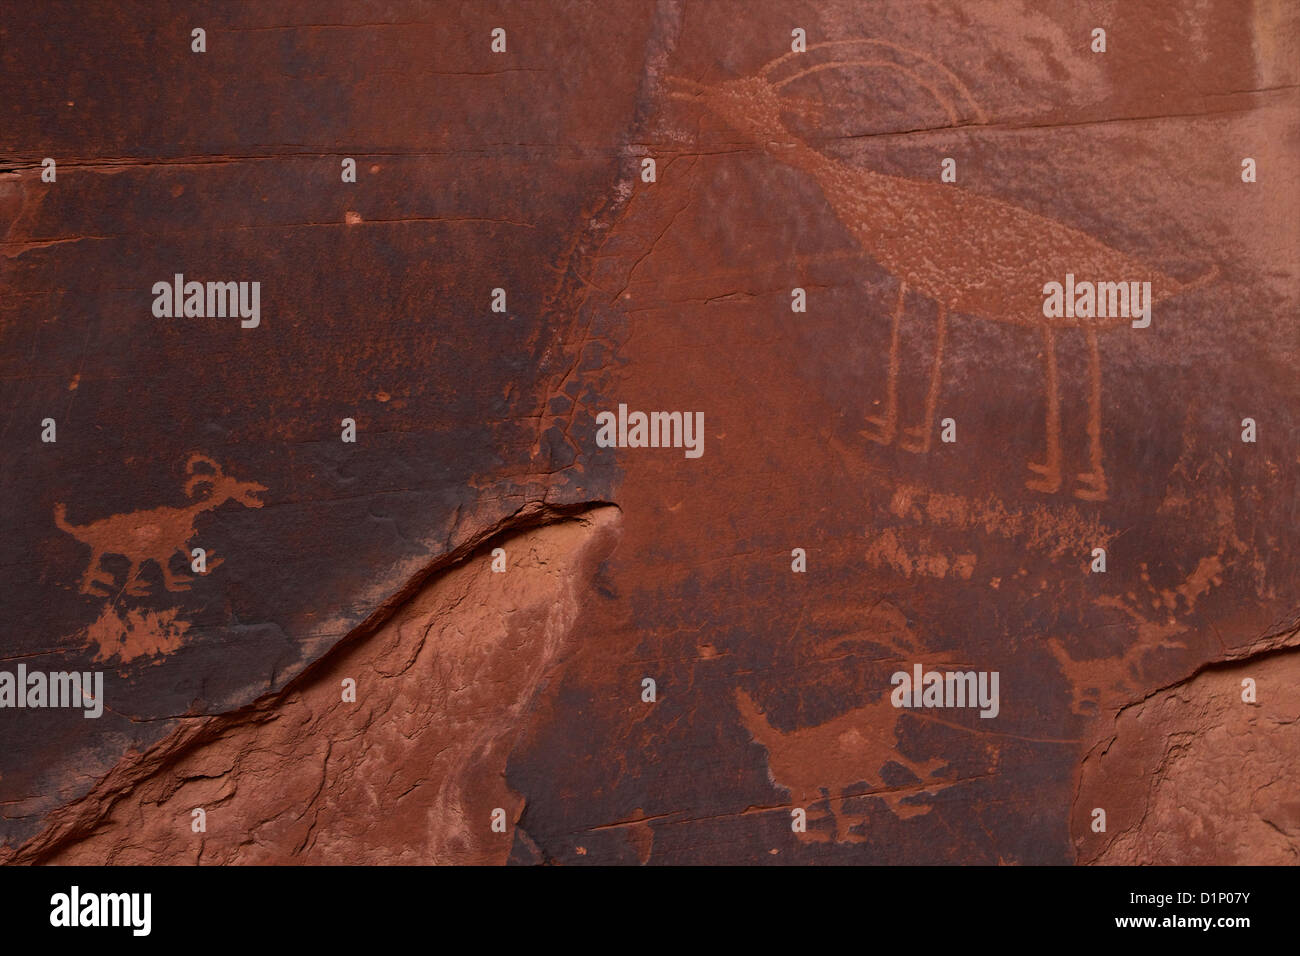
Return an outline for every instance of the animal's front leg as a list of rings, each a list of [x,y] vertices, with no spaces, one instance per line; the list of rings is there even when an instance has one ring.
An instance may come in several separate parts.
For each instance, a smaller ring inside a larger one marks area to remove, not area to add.
[[[1087,337],[1089,352],[1089,370],[1090,382],[1088,431],[1091,471],[1078,474],[1079,487],[1073,493],[1081,499],[1095,501],[1107,500],[1108,494],[1107,484],[1102,465],[1101,424],[1101,382],[1099,349],[1096,330],[1088,330]]]
[[[1060,431],[1059,387],[1053,329],[1049,325],[1042,325],[1043,345],[1045,360],[1045,384],[1047,405],[1045,462],[1041,464],[1029,462],[1029,468],[1040,475],[1042,479],[1028,479],[1027,484],[1028,489],[1049,493],[1058,492],[1061,482],[1061,454]]]
[[[876,431],[863,431],[864,435],[871,440],[886,445],[891,444],[895,438],[897,422],[897,388],[900,361],[899,356],[900,334],[900,326],[906,291],[906,282],[900,282],[897,305],[891,320],[891,332],[890,355],[887,384],[886,404],[883,416],[868,416],[865,421],[878,427]]]
[[[170,562],[160,562],[164,580],[164,586],[170,591],[182,591],[190,589],[195,577],[191,575],[178,575],[171,570]],[[206,574],[222,564],[223,560],[210,551],[205,551],[203,557],[203,563],[197,570],[197,575]],[[193,563],[196,557],[188,548],[188,544],[177,549],[177,553],[189,564],[191,571],[195,571]]]
[[[189,590],[191,586],[192,578],[188,577],[181,577],[172,572],[170,565],[170,561],[164,561],[160,563],[165,588],[170,591],[182,591]],[[186,554],[183,550],[181,554]]]
[[[908,428],[905,433],[907,437],[901,446],[909,451],[923,453],[930,451],[934,422],[934,417],[941,386],[941,374],[946,332],[946,309],[940,302],[936,330],[936,344],[929,387],[926,395],[924,418],[919,425]]]

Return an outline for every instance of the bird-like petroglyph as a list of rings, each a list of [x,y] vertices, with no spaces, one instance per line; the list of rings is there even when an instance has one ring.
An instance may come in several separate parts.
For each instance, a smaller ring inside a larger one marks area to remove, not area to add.
[[[900,281],[892,318],[884,414],[871,418],[867,438],[888,446],[897,438],[900,325],[909,291],[933,300],[938,312],[930,377],[921,422],[903,430],[902,448],[919,453],[929,452],[941,385],[948,315],[958,313],[996,322],[1039,329],[1042,337],[1046,398],[1046,446],[1043,461],[1030,463],[1029,489],[1051,494],[1062,490],[1060,390],[1056,335],[1066,329],[1082,330],[1088,347],[1088,470],[1079,473],[1075,496],[1096,502],[1109,497],[1103,462],[1101,419],[1102,390],[1098,333],[1129,323],[1128,315],[1044,309],[1045,285],[1068,274],[1092,277],[1104,282],[1150,283],[1148,306],[1210,281],[1218,272],[1214,267],[1190,284],[1175,280],[1138,258],[1115,249],[1082,231],[1007,202],[944,183],[891,176],[845,162],[812,148],[787,127],[782,113],[818,117],[822,104],[782,94],[785,86],[824,70],[857,68],[894,70],[924,89],[945,109],[952,127],[988,122],[966,86],[951,71],[933,59],[887,41],[862,39],[824,42],[773,60],[751,76],[710,85],[678,77],[669,77],[670,97],[704,106],[779,161],[814,177],[835,213],[865,252]]]

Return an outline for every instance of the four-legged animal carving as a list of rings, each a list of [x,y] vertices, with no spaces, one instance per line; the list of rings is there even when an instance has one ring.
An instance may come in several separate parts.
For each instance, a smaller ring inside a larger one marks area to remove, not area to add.
[[[940,387],[947,318],[951,312],[1038,329],[1042,337],[1047,395],[1045,459],[1028,467],[1039,476],[1026,482],[1030,489],[1054,494],[1062,485],[1059,384],[1056,357],[1056,334],[1063,329],[1081,329],[1085,334],[1089,355],[1089,470],[1079,475],[1078,498],[1104,501],[1108,490],[1102,463],[1100,363],[1097,336],[1104,328],[1129,322],[1129,318],[1045,318],[1042,286],[1069,273],[1112,281],[1149,281],[1155,302],[1212,279],[1215,269],[1192,283],[1180,283],[1080,231],[1010,203],[945,184],[895,177],[852,165],[812,149],[785,126],[782,112],[816,113],[816,104],[780,96],[780,88],[802,77],[827,69],[850,67],[889,68],[908,76],[938,100],[955,126],[959,121],[955,100],[963,99],[980,123],[984,115],[955,74],[928,58],[882,40],[851,40],[814,44],[806,54],[787,54],[764,66],[757,75],[709,86],[674,76],[670,97],[702,105],[779,160],[814,177],[831,206],[865,252],[901,281],[891,324],[890,356],[885,406],[867,437],[885,445],[896,440],[898,418],[899,328],[907,292],[911,289],[935,301],[938,311],[935,347],[922,422],[904,431],[903,448],[917,452],[929,451]],[[921,60],[961,95],[948,99],[895,54]],[[812,53],[857,45],[870,47],[888,58],[819,60]],[[779,81],[771,78],[779,64],[814,64]]]
[[[66,519],[66,506],[60,502],[54,506],[55,523],[60,528],[91,548],[90,562],[81,582],[81,593],[95,594],[95,585],[111,590],[116,581],[101,577],[100,564],[105,555],[124,555],[130,563],[124,590],[140,597],[148,592],[141,577],[145,563],[152,561],[160,567],[166,590],[181,591],[189,588],[189,582],[177,578],[170,569],[169,560],[178,552],[189,558],[188,543],[196,535],[195,520],[199,515],[229,501],[235,501],[248,507],[259,508],[263,503],[258,494],[268,489],[257,483],[240,481],[225,475],[218,463],[203,455],[193,454],[188,458],[185,492],[194,502],[182,507],[166,506],[114,515],[83,525],[73,525]],[[196,492],[203,485],[210,486],[206,494],[196,498]],[[199,465],[209,466],[211,474],[197,471]]]
[[[828,838],[835,842],[862,842],[865,838],[854,830],[869,819],[863,812],[851,808],[867,798],[882,798],[891,811],[901,819],[930,812],[930,806],[913,798],[945,789],[956,781],[934,776],[949,765],[943,759],[912,760],[903,754],[897,739],[897,727],[901,712],[892,706],[888,695],[817,725],[782,733],[769,723],[764,712],[744,690],[735,690],[735,701],[742,721],[754,739],[768,751],[769,775],[775,785],[789,791],[794,805],[808,810],[810,820],[829,815],[834,831]],[[886,764],[895,764],[918,778],[918,783],[908,786],[888,786],[881,777]],[[821,840],[814,829],[807,839]]]

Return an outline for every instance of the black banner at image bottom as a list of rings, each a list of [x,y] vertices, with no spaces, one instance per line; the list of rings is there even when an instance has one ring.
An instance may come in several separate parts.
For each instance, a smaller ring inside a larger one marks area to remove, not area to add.
[[[575,933],[590,940],[655,937],[762,941],[849,919],[873,939],[905,942],[926,928],[981,926],[984,938],[1011,941],[1071,938],[1158,941],[1184,945],[1194,937],[1227,946],[1264,939],[1293,928],[1300,878],[1294,868],[1148,868],[696,867],[610,868],[260,867],[150,868],[9,867],[0,870],[0,907],[10,939],[38,936],[75,945],[107,943],[126,945],[259,942],[333,945],[376,942],[376,933],[461,934],[476,926],[486,928],[495,942],[548,944]]]

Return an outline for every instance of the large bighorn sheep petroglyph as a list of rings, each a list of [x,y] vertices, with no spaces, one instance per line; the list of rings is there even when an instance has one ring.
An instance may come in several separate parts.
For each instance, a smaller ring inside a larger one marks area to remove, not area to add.
[[[259,508],[263,503],[258,494],[267,490],[263,485],[238,480],[225,475],[219,463],[201,454],[192,454],[187,461],[186,473],[190,476],[185,486],[185,495],[196,500],[183,507],[164,506],[114,515],[82,525],[73,525],[66,518],[66,504],[57,503],[54,508],[55,524],[92,549],[90,561],[81,583],[81,593],[95,594],[95,585],[111,590],[116,581],[101,576],[100,564],[105,555],[123,555],[130,563],[124,586],[126,592],[140,597],[149,592],[141,577],[145,563],[152,561],[160,567],[166,590],[181,591],[189,588],[189,582],[176,578],[169,566],[169,560],[178,552],[189,558],[188,543],[196,536],[195,522],[198,516],[228,501],[235,501],[248,507]],[[196,492],[203,485],[211,486],[206,494],[196,498]],[[197,472],[199,465],[206,465],[211,473]]]

